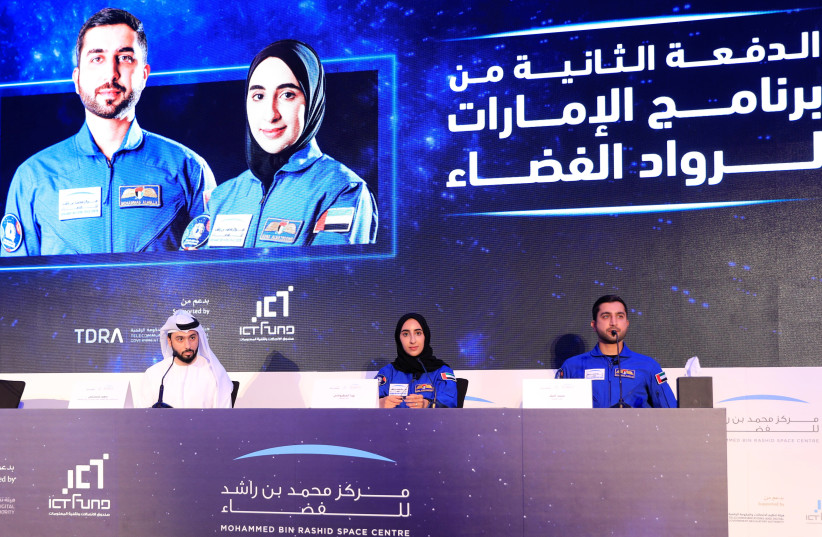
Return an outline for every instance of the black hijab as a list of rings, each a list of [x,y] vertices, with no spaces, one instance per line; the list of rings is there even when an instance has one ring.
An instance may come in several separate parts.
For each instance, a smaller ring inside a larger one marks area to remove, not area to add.
[[[426,372],[431,373],[446,364],[434,356],[432,348],[430,344],[430,330],[424,317],[415,313],[408,313],[400,318],[395,329],[395,340],[397,348],[397,357],[392,364],[396,369],[402,372],[416,375],[420,375]],[[405,352],[400,337],[400,333],[404,324],[408,319],[415,319],[420,325],[425,336],[423,350],[418,356],[414,357]]]
[[[281,40],[267,46],[256,55],[249,68],[246,81],[244,98],[247,100],[250,79],[257,66],[267,58],[274,57],[281,59],[294,74],[306,99],[306,105],[304,129],[295,143],[291,146],[277,154],[267,153],[254,139],[246,116],[246,158],[249,168],[255,176],[263,182],[267,191],[272,182],[274,174],[283,166],[294,153],[307,146],[319,130],[324,115],[325,105],[325,79],[324,70],[316,52],[306,44],[295,40]]]

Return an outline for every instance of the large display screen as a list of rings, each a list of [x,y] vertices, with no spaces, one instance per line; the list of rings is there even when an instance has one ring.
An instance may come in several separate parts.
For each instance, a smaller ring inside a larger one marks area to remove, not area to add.
[[[694,355],[706,366],[815,366],[808,350],[818,342],[811,311],[822,296],[818,249],[822,156],[822,9],[807,0],[787,6],[772,2],[678,2],[578,3],[435,2],[414,7],[374,2],[308,3],[126,2],[120,5],[144,22],[151,73],[135,110],[139,126],[197,152],[221,185],[246,171],[244,79],[253,57],[270,42],[289,37],[315,48],[327,75],[325,118],[315,140],[320,149],[361,177],[375,199],[376,237],[366,244],[208,248],[18,255],[20,199],[46,188],[52,177],[34,179],[29,190],[14,189],[13,178],[27,158],[82,131],[85,111],[71,81],[74,45],[81,25],[101,6],[87,2],[41,11],[14,0],[0,13],[0,199],[3,204],[3,256],[0,260],[0,372],[140,371],[160,359],[159,328],[175,308],[189,309],[208,329],[210,345],[229,371],[374,370],[393,359],[395,320],[410,310],[427,316],[434,353],[455,369],[551,368],[595,344],[589,309],[599,295],[619,294],[629,305],[629,347],[677,368]],[[55,200],[53,226],[58,235],[79,217],[97,218],[86,190],[67,182]],[[284,218],[275,231],[284,243],[299,223]],[[69,193],[86,195],[79,213],[69,212]],[[328,213],[328,225],[345,225],[349,212]],[[136,174],[131,184],[151,186],[151,179]],[[111,233],[140,233],[115,226]]]

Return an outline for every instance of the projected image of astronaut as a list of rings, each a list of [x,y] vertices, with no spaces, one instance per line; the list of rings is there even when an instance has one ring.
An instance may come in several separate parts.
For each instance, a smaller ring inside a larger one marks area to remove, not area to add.
[[[216,186],[211,169],[201,157],[178,143],[141,129],[135,118],[135,110],[150,72],[147,56],[147,40],[141,21],[124,10],[106,8],[93,15],[82,25],[75,47],[76,66],[72,74],[75,90],[85,107],[85,122],[77,134],[32,156],[17,169],[9,189],[3,221],[14,233],[3,241],[2,256],[21,256],[123,252],[142,252],[180,249],[183,232],[193,217],[205,213],[204,194]]]
[[[282,40],[265,47],[251,62],[246,81],[246,159],[249,169],[237,177],[220,184],[209,200],[210,232],[207,247],[258,247],[296,245],[365,244],[376,242],[377,208],[374,198],[365,181],[347,167],[321,151],[315,139],[325,112],[325,74],[317,53],[306,44],[293,40]]]

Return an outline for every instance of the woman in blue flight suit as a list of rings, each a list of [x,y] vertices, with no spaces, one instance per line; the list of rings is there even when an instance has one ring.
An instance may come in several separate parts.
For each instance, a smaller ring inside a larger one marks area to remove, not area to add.
[[[379,381],[380,408],[404,407],[409,408],[457,407],[457,389],[456,380],[453,370],[441,360],[434,356],[430,343],[430,330],[424,317],[415,313],[409,313],[399,319],[394,333],[397,350],[397,359],[380,369],[376,377]]]
[[[365,182],[350,169],[320,151],[315,138],[323,118],[325,107],[325,77],[322,65],[315,51],[300,41],[282,40],[267,46],[251,62],[246,83],[246,159],[250,170],[216,187],[208,203],[211,231],[208,247],[227,246],[262,247],[287,245],[360,244],[376,242],[377,210],[375,201]]]

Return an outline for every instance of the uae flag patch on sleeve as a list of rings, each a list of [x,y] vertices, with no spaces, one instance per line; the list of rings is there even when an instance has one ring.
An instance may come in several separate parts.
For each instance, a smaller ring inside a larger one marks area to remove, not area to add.
[[[326,232],[346,233],[350,231],[355,211],[355,207],[346,207],[342,208],[332,208],[325,211],[317,221],[314,227],[313,233]]]
[[[655,375],[656,381],[657,379],[658,384],[661,384],[667,382],[667,377],[664,371]]]

